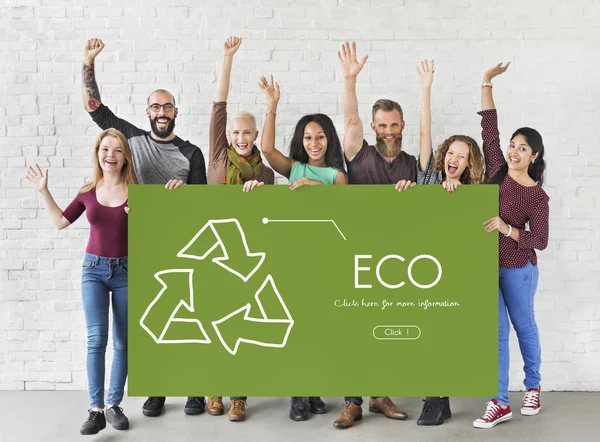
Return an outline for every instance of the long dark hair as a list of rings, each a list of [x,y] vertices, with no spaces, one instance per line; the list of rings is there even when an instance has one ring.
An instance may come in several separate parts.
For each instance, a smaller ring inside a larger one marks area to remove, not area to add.
[[[325,134],[327,141],[327,148],[324,159],[327,166],[335,168],[344,171],[344,164],[342,147],[336,130],[332,120],[325,114],[318,113],[303,116],[298,122],[295,128],[293,136],[291,140],[289,153],[291,158],[302,163],[309,163],[309,158],[304,148],[303,141],[305,128],[308,123],[315,122],[321,126]]]
[[[523,127],[516,130],[511,137],[511,141],[518,135],[522,135],[526,140],[527,144],[531,147],[533,154],[537,154],[537,156],[533,162],[529,164],[528,171],[528,175],[536,182],[539,187],[543,186],[545,168],[546,166],[544,158],[544,146],[542,137],[537,130],[527,127]],[[489,180],[489,184],[500,184],[506,176],[508,172],[508,163],[505,163],[498,172],[498,173]]]

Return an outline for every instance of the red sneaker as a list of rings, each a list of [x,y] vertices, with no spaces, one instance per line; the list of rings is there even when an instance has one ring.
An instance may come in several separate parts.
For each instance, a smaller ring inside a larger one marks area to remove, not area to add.
[[[522,403],[521,410],[521,415],[534,415],[538,414],[541,408],[540,397],[541,392],[540,387],[536,387],[538,388],[528,389],[526,392]]]
[[[491,428],[501,422],[508,420],[512,418],[512,414],[510,406],[503,408],[500,405],[494,398],[491,401],[487,403],[487,407],[486,411],[482,417],[477,419],[473,422],[473,426],[477,428]]]

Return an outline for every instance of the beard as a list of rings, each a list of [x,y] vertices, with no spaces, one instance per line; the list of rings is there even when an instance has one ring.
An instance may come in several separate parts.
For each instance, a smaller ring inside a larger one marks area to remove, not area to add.
[[[397,139],[391,142],[385,141],[383,137],[376,136],[376,147],[380,154],[385,157],[391,158],[395,158],[401,153],[402,149],[402,134]]]
[[[172,133],[174,129],[175,125],[175,118],[171,119],[167,117],[161,117],[166,118],[170,121],[169,122],[166,128],[161,130],[157,127],[156,120],[158,117],[153,118],[155,119],[150,119],[150,123],[152,131],[157,137],[161,138],[165,138],[169,137]]]

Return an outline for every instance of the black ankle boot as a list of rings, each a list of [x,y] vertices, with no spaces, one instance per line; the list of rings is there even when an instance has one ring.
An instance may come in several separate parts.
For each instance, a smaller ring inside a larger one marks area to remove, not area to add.
[[[309,397],[309,411],[315,414],[325,414],[327,411],[324,403],[321,399],[320,397]]]
[[[441,407],[444,420],[451,418],[452,415],[450,407],[449,397],[441,397],[440,400],[440,405]]]
[[[292,397],[291,402],[291,406],[289,416],[291,420],[298,421],[303,421],[308,419],[308,412],[310,407],[309,398],[307,397]]]
[[[417,425],[422,426],[440,425],[444,423],[444,420],[451,416],[448,398],[432,397],[426,397],[424,401],[422,412],[417,422]]]

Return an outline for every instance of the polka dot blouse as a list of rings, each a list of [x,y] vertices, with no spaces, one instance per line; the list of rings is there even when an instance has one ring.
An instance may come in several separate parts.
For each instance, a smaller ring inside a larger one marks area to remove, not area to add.
[[[525,266],[529,260],[537,266],[537,257],[534,249],[542,250],[546,248],[548,242],[549,220],[549,198],[542,188],[535,186],[524,186],[518,183],[507,174],[499,187],[499,215],[504,222],[519,230],[519,240],[517,241],[498,232],[499,236],[499,263],[501,268],[520,268]],[[482,118],[481,124],[482,128],[483,148],[485,157],[486,175],[488,179],[494,176],[506,162],[500,143],[497,115],[496,109],[477,112]],[[528,223],[529,229],[525,230]]]

